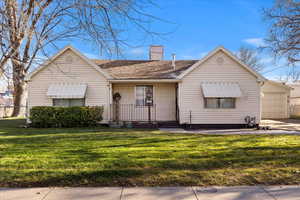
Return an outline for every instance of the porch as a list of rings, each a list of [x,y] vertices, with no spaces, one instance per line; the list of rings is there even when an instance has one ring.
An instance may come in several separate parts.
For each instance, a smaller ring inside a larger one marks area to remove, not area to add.
[[[109,122],[134,122],[149,123],[170,122],[178,122],[177,91],[177,83],[171,82],[173,83],[141,82],[126,82],[122,83],[111,83],[111,103],[109,106]],[[119,95],[118,102],[114,98],[115,94]]]

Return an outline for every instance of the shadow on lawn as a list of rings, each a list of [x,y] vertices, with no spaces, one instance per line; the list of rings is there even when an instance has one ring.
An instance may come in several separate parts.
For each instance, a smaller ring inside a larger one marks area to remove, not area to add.
[[[117,134],[113,136],[109,133],[93,134],[88,133],[81,135],[54,135],[50,137],[38,137],[28,138],[24,137],[18,138],[0,138],[0,143],[13,145],[12,147],[2,150],[2,155],[16,155],[23,152],[36,153],[38,158],[40,152],[41,153],[56,151],[55,158],[64,161],[75,161],[79,163],[103,161],[101,159],[105,159],[102,166],[106,168],[115,167],[121,168],[134,167],[145,167],[176,170],[211,170],[228,168],[233,167],[253,167],[270,163],[277,165],[283,166],[287,164],[300,164],[300,146],[254,146],[251,143],[252,139],[258,141],[254,136],[248,136],[223,142],[225,141],[216,140],[219,136],[192,136],[168,138],[143,138],[144,135]],[[209,143],[218,147],[218,142],[225,146],[224,148],[213,148],[207,144],[205,147],[205,142]],[[238,147],[233,144],[238,142],[247,142],[243,147]],[[181,147],[176,146],[176,143],[187,144]],[[190,140],[195,144],[195,146],[190,144]],[[104,142],[109,140],[109,145]],[[210,147],[205,151],[206,146]],[[202,149],[198,147],[200,143]]]
[[[0,129],[0,157],[6,156],[7,160],[0,163],[0,168],[10,170],[0,171],[0,186],[30,187],[35,186],[139,186],[146,185],[150,186],[207,185],[220,183],[225,184],[277,184],[300,183],[300,173],[290,171],[282,176],[277,175],[288,171],[288,167],[295,168],[300,165],[300,144],[289,145],[289,141],[293,142],[294,136],[284,136],[285,141],[281,144],[277,144],[274,136],[264,136],[250,135],[244,136],[192,135],[161,133],[157,134],[149,131],[112,131],[108,130],[100,131],[96,129]],[[1,143],[7,146],[1,147]],[[250,171],[243,171],[250,168]]]
[[[204,170],[200,171],[190,171],[176,169],[176,172],[164,169],[110,169],[105,170],[101,170],[57,173],[56,171],[50,171],[44,170],[25,173],[25,177],[19,177],[14,173],[10,175],[11,171],[7,172],[5,176],[15,178],[8,178],[6,179],[0,178],[0,187],[49,187],[54,186],[59,187],[70,186],[68,187],[91,186],[122,186],[126,187],[139,186],[197,186],[225,185],[229,186],[236,185],[255,185],[260,184],[269,185],[300,184],[300,175],[281,171],[271,171],[267,169],[244,172],[243,169],[236,171],[222,173],[215,171]],[[6,172],[2,171],[0,175]]]
[[[29,181],[25,179],[19,179],[13,180],[13,179],[2,181],[0,183],[0,187],[32,187],[71,186],[114,186],[118,185],[119,186],[123,186],[132,185],[129,180],[131,178],[136,178],[144,174],[143,170],[127,169],[119,169],[115,170],[95,170],[91,172],[82,171],[77,173],[71,172],[59,173],[52,171],[43,170],[39,171],[36,171],[25,174],[25,178],[27,176],[35,177],[39,177],[38,179],[34,179],[34,181]],[[5,175],[8,177],[11,172],[7,171]],[[17,177],[16,173],[11,175],[13,175]]]

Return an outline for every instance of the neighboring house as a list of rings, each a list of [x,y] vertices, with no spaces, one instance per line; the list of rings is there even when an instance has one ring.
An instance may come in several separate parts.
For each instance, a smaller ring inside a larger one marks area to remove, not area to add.
[[[0,87],[0,106],[12,106],[12,98],[13,100],[12,94],[12,90],[11,90],[5,86],[1,86],[3,87]]]
[[[288,85],[294,89],[291,92],[291,98],[290,98],[291,100],[290,101],[291,105],[300,105],[300,83],[298,82],[293,83]]]
[[[12,94],[11,90],[7,89],[7,87],[3,86],[1,87],[0,88],[0,118],[6,117],[10,115],[12,110],[13,102]]]
[[[0,107],[5,105],[6,104],[5,100],[1,95],[0,97]]]
[[[265,119],[282,119],[289,118],[290,116],[290,100],[291,92],[293,92],[292,88],[287,85],[283,83],[272,81],[268,80],[270,81],[265,82],[263,86],[262,87],[262,118]]]
[[[291,91],[290,99],[291,111],[291,115],[298,116],[300,116],[300,83],[298,82],[293,83],[288,85],[293,88]]]
[[[82,105],[89,106],[104,105],[104,116],[103,124],[115,119],[115,113],[113,104],[113,95],[117,93],[121,94],[120,106],[118,117],[121,121],[148,121],[148,120],[161,122],[166,121],[176,121],[181,124],[191,124],[205,126],[219,125],[233,127],[245,124],[244,117],[249,116],[256,118],[256,123],[260,123],[261,115],[261,87],[266,79],[240,61],[223,47],[218,47],[200,60],[162,60],[162,54],[163,50],[161,46],[154,46],[150,48],[150,60],[137,61],[133,60],[97,60],[89,59],[72,47],[67,46],[27,77],[28,85],[28,102],[29,108],[35,106],[63,106]]]

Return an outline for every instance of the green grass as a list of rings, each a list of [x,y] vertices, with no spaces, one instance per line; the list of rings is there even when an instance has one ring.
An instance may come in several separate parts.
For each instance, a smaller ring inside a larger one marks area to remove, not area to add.
[[[291,114],[290,119],[300,119],[300,116],[298,115],[292,115]]]
[[[1,119],[0,117],[0,129],[3,128],[15,128],[24,126],[26,122],[26,119],[22,118],[7,118]]]
[[[13,128],[14,120],[10,120],[10,122],[0,121],[0,186],[5,187],[54,186],[178,186],[197,185],[201,186],[218,185],[243,185],[266,184],[300,184],[300,136],[284,135],[269,136],[263,135],[249,135],[213,136],[190,134],[179,134],[163,133],[158,131],[126,130],[121,130],[105,128],[84,129],[35,129]],[[6,128],[3,124],[8,124]]]

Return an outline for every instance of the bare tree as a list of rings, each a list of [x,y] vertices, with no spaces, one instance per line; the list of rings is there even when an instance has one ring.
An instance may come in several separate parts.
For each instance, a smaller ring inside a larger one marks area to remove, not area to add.
[[[151,35],[157,34],[150,31],[149,23],[157,19],[144,11],[144,7],[154,4],[149,0],[64,0],[60,1],[52,0],[0,0],[0,70],[1,74],[11,72],[13,82],[14,96],[14,108],[13,116],[17,116],[24,97],[24,89],[25,85],[24,78],[38,57],[47,53],[52,47],[56,47],[57,43],[63,40],[74,38],[91,41],[107,54],[119,53],[122,46],[128,45],[122,37],[128,29],[137,29]]]
[[[260,72],[264,69],[264,65],[262,64],[258,55],[258,52],[254,49],[249,48],[245,47],[240,47],[239,51],[236,54],[237,57],[244,63],[250,67],[254,70],[258,72]]]
[[[300,61],[300,2],[293,0],[277,0],[272,8],[264,10],[264,15],[266,19],[270,24],[269,32],[268,36],[266,40],[267,46],[276,56],[286,56],[290,64],[294,64]]]

